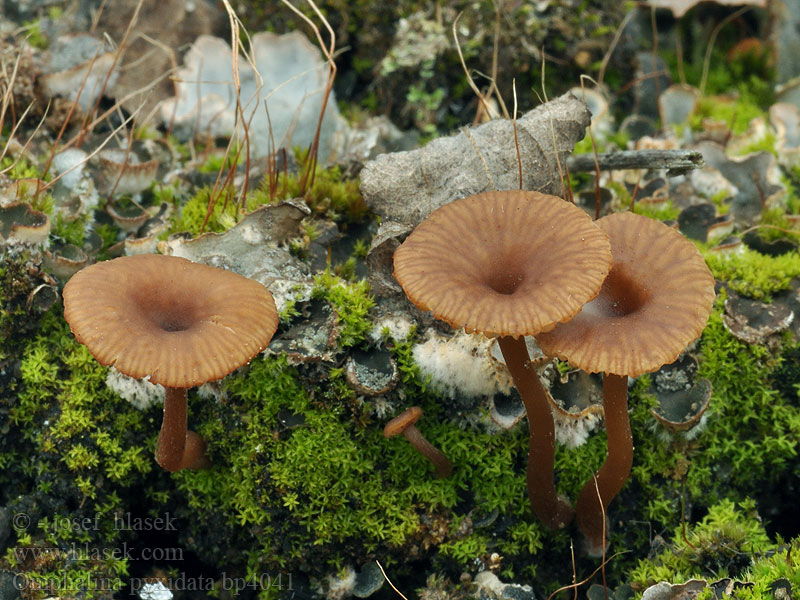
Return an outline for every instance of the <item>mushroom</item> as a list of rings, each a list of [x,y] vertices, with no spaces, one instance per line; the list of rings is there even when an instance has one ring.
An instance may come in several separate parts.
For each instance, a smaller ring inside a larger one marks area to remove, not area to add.
[[[444,478],[448,477],[452,470],[452,465],[449,459],[439,450],[427,441],[415,426],[415,424],[423,414],[422,409],[417,406],[412,406],[386,424],[383,433],[386,438],[394,437],[402,433],[413,446],[432,463],[439,477]]]
[[[603,529],[603,513],[627,480],[632,465],[633,447],[627,408],[627,378],[659,369],[662,365],[673,362],[689,343],[701,335],[711,310],[715,296],[714,279],[695,246],[676,231],[657,221],[631,213],[618,213],[601,218],[594,223],[609,236],[614,263],[598,296],[586,305],[569,323],[559,324],[550,332],[538,336],[537,341],[544,352],[556,356],[589,373],[604,372],[603,399],[608,442],[607,459],[593,479],[580,492],[576,507],[578,525],[588,541],[590,554],[600,554],[604,548]]]
[[[205,443],[197,433],[187,431],[186,389],[223,377],[248,361],[265,348],[277,328],[278,316],[272,296],[261,284],[231,272],[177,257],[151,254],[123,257],[95,264],[76,273],[63,289],[64,316],[77,340],[85,346],[102,365],[114,365],[121,373],[134,378],[149,377],[150,382],[165,386],[164,415],[155,453],[156,461],[168,471],[201,467],[207,462],[203,455]]]
[[[523,337],[552,329],[556,323],[567,321],[597,294],[610,268],[611,257],[608,239],[579,208],[556,197],[528,191],[492,191],[455,201],[436,210],[410,234],[394,254],[394,273],[409,299],[417,306],[454,327],[499,337],[498,342],[515,385],[525,404],[531,433],[527,473],[529,499],[536,515],[551,529],[562,527],[572,519],[572,507],[556,493],[553,478],[554,446],[554,423],[546,393],[532,364]]]

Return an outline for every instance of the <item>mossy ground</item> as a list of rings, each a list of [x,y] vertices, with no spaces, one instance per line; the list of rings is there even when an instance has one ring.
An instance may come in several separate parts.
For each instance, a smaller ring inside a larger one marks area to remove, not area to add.
[[[22,595],[40,599],[64,592],[55,582],[67,580],[82,588],[75,596],[107,598],[112,588],[160,571],[172,576],[191,570],[214,580],[209,595],[225,595],[223,576],[249,578],[248,594],[272,599],[283,590],[263,586],[263,575],[291,574],[299,584],[378,558],[401,589],[411,593],[432,576],[455,582],[492,564],[502,578],[532,585],[539,595],[572,582],[574,530],[547,532],[532,515],[526,494],[527,433],[524,422],[509,432],[490,434],[450,413],[451,401],[432,392],[412,359],[414,337],[384,340],[398,364],[401,381],[388,399],[398,408],[417,403],[425,412],[418,428],[455,463],[452,477],[437,480],[430,464],[402,439],[385,439],[371,399],[360,397],[347,385],[341,365],[291,366],[283,355],[262,354],[220,384],[218,400],[190,393],[190,427],[206,438],[213,468],[170,475],[157,468],[152,456],[162,412],[157,405],[141,412],[111,393],[105,385],[106,372],[70,334],[57,305],[45,314],[32,316],[24,301],[35,284],[26,279],[28,257],[18,256],[2,265],[0,328],[3,374],[0,380],[0,499],[12,515],[27,515],[31,521],[17,520],[0,567],[23,573],[30,583]],[[646,376],[633,385],[630,404],[636,452],[631,480],[610,508],[612,558],[606,568],[609,584],[629,582],[640,588],[659,580],[731,576],[756,583],[740,597],[762,597],[768,584],[782,576],[800,587],[799,540],[780,540],[777,533],[798,536],[800,525],[791,519],[800,473],[797,456],[800,427],[798,344],[787,335],[768,347],[740,343],[724,328],[720,300],[699,343],[700,375],[711,380],[714,392],[704,428],[692,437],[667,432],[654,420]],[[316,218],[347,224],[370,220],[355,179],[338,169],[318,169],[313,187],[301,188],[304,156],[299,152],[299,171],[257,186],[245,200],[245,209],[304,194]],[[378,310],[367,284],[352,277],[365,257],[361,247],[348,267],[334,266],[317,274],[313,293],[339,316],[340,357],[350,348],[370,347],[366,335]],[[797,250],[776,258],[751,251],[726,258],[705,254],[714,274],[737,293],[768,301],[796,281],[800,268]],[[188,191],[179,187],[154,187],[148,198],[171,203],[177,209],[169,231],[224,231],[236,223],[240,208],[223,191],[209,213],[210,190]],[[717,94],[737,86],[741,97],[730,106],[704,98],[692,127],[708,116],[732,123],[734,133],[765,108],[760,82],[712,68],[707,92]],[[557,448],[557,488],[572,500],[604,459],[606,435],[598,431],[576,450]],[[408,72],[382,88],[417,90],[417,103],[439,102],[418,120],[435,119],[443,129],[450,123],[437,106],[468,93],[444,75],[457,70],[451,56],[438,62],[428,78],[411,88]],[[175,530],[126,530],[115,525],[123,516],[176,519]],[[90,223],[80,220],[55,224],[55,233],[66,241],[81,243]],[[598,563],[575,552],[577,579],[594,572]],[[376,67],[375,59],[368,53],[352,58],[360,78]],[[107,223],[96,227],[108,248],[121,236]],[[364,11],[365,2],[327,8],[329,12]],[[36,169],[20,164],[18,176],[38,176]],[[572,24],[602,31],[602,21]],[[377,94],[360,99],[363,105],[384,101]],[[283,324],[303,316],[287,309]],[[538,80],[538,72],[527,64],[528,79]],[[797,213],[797,198],[789,197],[789,211]],[[466,48],[467,59],[478,56],[479,48]],[[224,162],[207,164],[209,171],[225,167]],[[127,543],[137,555],[120,553]],[[774,214],[771,223],[787,224]]]
[[[539,590],[552,590],[571,580],[570,544],[576,531],[547,532],[531,514],[525,491],[527,435],[524,425],[494,436],[459,423],[447,413],[448,400],[437,396],[420,376],[409,351],[414,338],[385,341],[401,368],[401,385],[392,398],[400,407],[411,401],[426,411],[420,431],[454,461],[454,473],[448,480],[437,479],[430,464],[402,439],[385,440],[369,403],[348,388],[340,368],[332,368],[319,382],[319,373],[289,365],[283,356],[263,355],[224,381],[218,402],[190,394],[190,426],[208,440],[212,469],[165,474],[151,460],[161,408],[139,412],[105,388],[106,371],[74,340],[55,307],[43,318],[36,337],[18,346],[20,376],[2,398],[11,428],[1,443],[4,489],[15,491],[12,510],[34,514],[30,530],[20,530],[2,565],[30,574],[31,580],[84,571],[123,584],[140,565],[113,554],[126,541],[140,549],[147,543],[140,533],[114,530],[113,515],[130,511],[135,503],[137,515],[174,515],[180,526],[173,542],[189,555],[203,556],[208,573],[224,571],[245,577],[268,573],[318,577],[377,558],[403,585],[418,586],[419,568],[457,578],[497,552],[502,558],[498,570],[502,578],[531,583]],[[699,344],[700,374],[712,381],[714,393],[704,429],[693,439],[667,432],[653,419],[646,376],[633,387],[631,403],[636,455],[631,481],[612,505],[611,549],[622,552],[607,565],[608,581],[644,585],[664,577],[677,582],[687,576],[758,578],[760,590],[769,578],[785,572],[781,542],[763,532],[781,527],[764,514],[777,508],[767,499],[800,472],[796,461],[800,419],[796,386],[777,385],[776,372],[784,380],[798,349],[789,337],[770,350],[736,341],[722,325],[720,301]],[[352,314],[343,345],[362,346],[374,306],[364,283],[348,283],[327,272],[318,276],[318,293],[339,312]],[[576,450],[557,449],[557,489],[572,499],[604,458],[604,433],[597,433]],[[106,548],[102,561],[84,555],[65,572],[64,562],[73,543],[79,548]],[[757,264],[741,258],[741,271],[758,287]],[[23,550],[61,547],[60,551],[32,561]],[[644,560],[657,533],[668,544],[650,560]],[[731,547],[730,538],[740,545],[728,562],[714,553]],[[594,570],[594,561],[577,557],[578,575]],[[77,519],[97,519],[98,527],[63,527]],[[268,588],[259,594],[272,598],[277,590]],[[683,520],[692,546],[683,541]],[[46,596],[32,588],[29,597]]]

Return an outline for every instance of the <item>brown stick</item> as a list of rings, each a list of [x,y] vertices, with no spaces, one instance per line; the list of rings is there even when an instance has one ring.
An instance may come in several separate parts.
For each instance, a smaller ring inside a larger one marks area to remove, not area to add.
[[[670,174],[681,174],[703,166],[704,162],[701,153],[695,150],[631,150],[609,153],[601,153],[597,155],[597,165],[600,170],[619,170],[647,168],[652,169],[668,169]],[[570,169],[575,172],[595,171],[595,159],[594,154],[583,154],[570,156],[567,162]]]
[[[440,478],[446,478],[452,473],[452,464],[448,458],[425,438],[413,424],[403,430],[403,434],[410,443],[424,456],[433,464],[437,473]]]
[[[576,506],[578,526],[588,542],[588,552],[594,556],[599,556],[605,548],[604,530],[605,524],[605,513],[610,502],[624,486],[630,473],[633,459],[633,445],[627,405],[627,376],[604,374],[603,397],[608,444],[607,459],[595,475],[597,486],[596,488],[594,478],[585,485],[579,495]]]
[[[555,443],[555,434],[553,416],[547,398],[547,394],[532,364],[523,338],[500,337],[498,341],[507,366],[512,376],[514,383],[526,407],[530,431],[530,438],[527,471],[527,483],[529,499],[534,512],[547,527],[554,530],[563,527],[571,521],[574,512],[567,500],[557,494],[553,478]]]
[[[402,433],[407,440],[424,456],[430,461],[441,478],[446,478],[452,473],[452,464],[447,457],[427,440],[413,424],[422,417],[422,409],[417,406],[412,406],[386,424],[383,432],[385,437],[390,438]]]

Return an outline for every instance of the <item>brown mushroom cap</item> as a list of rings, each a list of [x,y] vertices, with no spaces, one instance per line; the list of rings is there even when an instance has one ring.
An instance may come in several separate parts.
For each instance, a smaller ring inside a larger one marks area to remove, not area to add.
[[[456,328],[492,335],[511,336],[534,335],[570,318],[580,310],[581,306],[596,295],[610,268],[611,257],[608,239],[579,208],[556,197],[528,191],[493,191],[470,196],[439,208],[414,230],[394,254],[395,276],[413,303]]]
[[[383,433],[386,438],[390,438],[398,435],[402,433],[410,426],[415,424],[422,417],[422,411],[420,407],[416,406],[411,406],[402,413],[391,420],[385,425]]]
[[[714,279],[702,257],[693,244],[676,231],[657,221],[631,213],[618,213],[601,218],[594,223],[610,236],[614,264],[598,296],[590,302],[568,323],[559,324],[550,332],[537,336],[538,345],[546,354],[558,356],[586,372],[601,372],[632,376],[656,370],[665,364],[673,362],[689,343],[700,336],[710,313],[715,296]]]
[[[124,257],[98,263],[80,271],[69,280],[63,291],[64,315],[78,341],[85,345],[102,365],[114,365],[120,372],[137,379],[150,375],[150,381],[167,387],[186,388],[221,378],[245,363],[265,348],[277,328],[278,316],[272,296],[265,286],[237,274],[177,257],[150,254]]]

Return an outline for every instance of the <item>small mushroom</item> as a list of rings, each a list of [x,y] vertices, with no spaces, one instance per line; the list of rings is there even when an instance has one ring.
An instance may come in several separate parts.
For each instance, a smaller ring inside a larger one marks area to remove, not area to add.
[[[689,354],[685,354],[676,361],[661,367],[652,377],[651,391],[656,396],[658,406],[651,409],[651,413],[662,426],[674,432],[688,432],[699,425],[710,401],[712,386],[709,380],[697,377],[698,364],[696,359]]]
[[[510,394],[495,394],[492,399],[490,417],[494,423],[498,425],[501,429],[508,430],[515,426],[526,414],[525,406],[516,390],[512,389]]]
[[[97,188],[104,194],[114,194],[115,196],[136,194],[148,188],[155,178],[159,164],[157,159],[140,162],[139,157],[134,152],[119,148],[101,150],[97,157],[99,168],[97,176]]]
[[[714,279],[697,249],[678,232],[657,221],[631,213],[618,213],[596,220],[595,224],[609,236],[614,262],[598,296],[586,304],[570,322],[557,325],[553,330],[536,338],[545,353],[554,355],[589,373],[603,372],[604,411],[608,438],[607,458],[595,477],[584,486],[577,501],[576,518],[593,554],[600,554],[605,546],[603,516],[610,502],[624,486],[632,467],[633,449],[627,405],[627,379],[651,371],[675,360],[688,344],[699,336],[704,328],[715,298]]]
[[[793,310],[784,303],[766,303],[737,296],[732,296],[725,300],[725,312],[723,316],[723,323],[726,329],[736,338],[749,344],[758,344],[765,343],[771,336],[788,328],[791,324],[795,316]]]
[[[603,418],[602,395],[602,381],[600,376],[576,369],[569,372],[559,379],[554,381],[550,391],[552,406],[556,428],[556,438],[558,442],[570,448],[578,447],[585,442],[591,432],[599,425]]]
[[[412,406],[386,424],[383,432],[386,439],[402,434],[424,456],[432,463],[439,477],[444,478],[448,477],[452,471],[452,465],[448,458],[439,450],[427,441],[415,426],[416,421],[422,416],[422,409],[417,406]]]
[[[0,207],[4,208],[25,203],[31,203],[47,183],[43,180],[35,178],[23,178],[14,180],[0,186]]]
[[[72,244],[51,244],[50,248],[45,251],[43,257],[43,266],[45,270],[51,273],[63,281],[67,279],[86,266],[89,259],[88,256],[84,250]]]
[[[141,205],[134,201],[130,200],[117,200],[109,202],[106,206],[106,210],[119,228],[126,232],[134,232],[139,229],[150,216],[146,210]]]
[[[655,210],[662,210],[668,206],[670,199],[670,185],[669,180],[659,177],[642,184],[638,191],[635,203],[637,206]]]
[[[742,242],[742,239],[737,236],[728,236],[723,239],[714,247],[710,248],[710,252],[722,255],[735,255],[744,251],[744,246]]]
[[[546,526],[552,529],[564,527],[574,514],[568,501],[557,494],[553,478],[554,450],[554,425],[547,394],[530,360],[524,337],[552,329],[557,323],[569,320],[589,300],[597,294],[610,266],[611,257],[607,236],[598,229],[581,209],[556,197],[528,191],[497,191],[482,193],[452,202],[436,210],[412,232],[394,254],[395,275],[412,303],[455,327],[497,338],[505,361],[526,408],[531,433],[527,471],[528,493],[533,510]]]
[[[709,405],[712,389],[712,385],[708,379],[702,378],[696,381],[692,387],[687,390],[657,393],[658,407],[651,409],[651,413],[662,426],[674,432],[686,432],[698,425]]]
[[[51,226],[49,217],[45,213],[35,210],[26,202],[22,202],[0,207],[0,242],[18,242],[33,245],[42,243],[48,238]]]
[[[399,376],[399,371],[389,351],[383,348],[378,348],[367,351],[356,349],[352,351],[346,362],[345,375],[348,384],[359,394],[367,396],[377,396],[388,393],[394,386]]]
[[[248,361],[265,348],[277,328],[278,316],[271,294],[261,284],[231,272],[175,257],[156,255],[137,255],[101,262],[81,270],[70,279],[63,290],[64,316],[77,340],[86,346],[101,365],[112,365],[123,374],[139,379],[149,376],[150,382],[165,386],[164,416],[155,454],[158,464],[170,471],[204,466],[208,462],[204,455],[205,444],[198,434],[187,431],[186,389],[223,377]]]
[[[734,225],[731,217],[727,215],[718,216],[716,206],[710,203],[700,203],[688,207],[681,211],[678,217],[679,230],[689,238],[705,242],[710,239],[720,239],[729,233]]]

